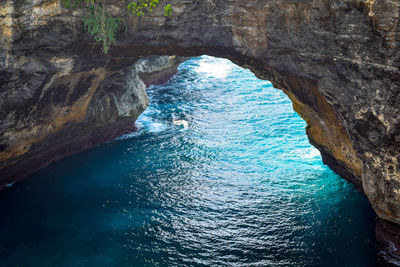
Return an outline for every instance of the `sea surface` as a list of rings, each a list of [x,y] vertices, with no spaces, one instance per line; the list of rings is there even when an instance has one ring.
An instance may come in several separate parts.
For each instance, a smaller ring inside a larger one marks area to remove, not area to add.
[[[180,66],[179,72],[164,85],[149,88],[150,105],[137,121],[138,131],[79,154],[65,158],[43,169],[0,193],[0,266],[269,266],[374,266],[376,258],[374,231],[374,214],[366,198],[322,163],[320,153],[309,144],[305,131],[305,122],[294,112],[287,96],[267,81],[258,80],[250,71],[243,69],[224,59],[203,56],[188,60]]]

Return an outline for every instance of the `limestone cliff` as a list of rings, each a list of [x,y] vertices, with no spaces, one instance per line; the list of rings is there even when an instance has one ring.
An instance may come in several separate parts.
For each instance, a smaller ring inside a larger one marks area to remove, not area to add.
[[[136,119],[145,109],[148,105],[148,97],[145,89],[148,85],[163,82],[175,73],[181,60],[174,57],[162,56],[156,56],[139,59],[132,65],[116,70],[101,66],[84,71],[71,72],[78,63],[72,58],[53,58],[48,62],[43,59],[28,58],[21,63],[21,72],[13,75],[27,75],[30,83],[40,85],[36,86],[25,84],[12,90],[5,90],[1,92],[0,108],[2,122],[0,130],[1,134],[0,141],[3,147],[0,153],[0,186],[20,179],[53,161],[70,154],[78,152],[114,138],[122,134],[134,130],[134,123]],[[52,74],[46,78],[44,69],[51,69]]]
[[[145,100],[111,101],[115,95],[124,98],[124,92],[131,65],[144,55],[167,55],[190,56],[205,54],[228,58],[240,65],[251,69],[259,78],[271,80],[277,88],[284,89],[294,103],[294,107],[308,123],[307,132],[311,142],[321,151],[324,161],[333,169],[363,190],[380,218],[400,224],[400,49],[400,29],[399,25],[400,2],[396,0],[345,0],[341,1],[319,0],[294,1],[290,0],[172,0],[173,12],[172,17],[164,18],[160,10],[140,18],[126,16],[127,30],[119,32],[118,41],[107,56],[102,55],[101,49],[83,30],[79,12],[62,9],[57,0],[34,0],[26,2],[15,0],[0,0],[0,95],[0,140],[1,180],[6,181],[17,173],[29,168],[23,164],[44,154],[49,158],[54,157],[53,149],[67,149],[94,134],[99,134],[115,128],[110,137],[126,130],[144,107]],[[108,8],[114,14],[122,16],[127,13],[124,1],[117,1]]]

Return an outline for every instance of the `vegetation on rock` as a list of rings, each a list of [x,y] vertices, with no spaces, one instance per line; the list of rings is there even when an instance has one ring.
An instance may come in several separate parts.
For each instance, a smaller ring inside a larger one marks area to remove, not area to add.
[[[116,42],[116,34],[120,27],[125,23],[122,18],[114,16],[107,11],[107,0],[61,0],[64,7],[69,8],[86,7],[88,11],[82,18],[86,29],[91,36],[95,39],[95,41],[101,44],[106,55],[109,52],[110,46]],[[142,16],[147,12],[151,12],[161,4],[165,0],[136,0],[131,2],[126,6],[130,14],[138,16]],[[172,12],[171,4],[167,4],[163,7],[164,11],[164,16],[170,16]]]

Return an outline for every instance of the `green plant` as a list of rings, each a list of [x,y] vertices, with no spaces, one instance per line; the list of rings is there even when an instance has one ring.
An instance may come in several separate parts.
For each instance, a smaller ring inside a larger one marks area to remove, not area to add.
[[[103,8],[99,6],[93,5],[91,8],[91,12],[83,16],[83,20],[85,27],[88,32],[97,42],[102,44],[103,50],[105,54],[107,54],[111,45],[115,43],[116,39],[116,34],[121,25],[123,20],[117,17],[114,17],[110,14]]]
[[[101,44],[103,48],[103,52],[106,54],[109,52],[110,46],[116,42],[116,35],[121,25],[125,23],[123,19],[119,17],[115,17],[108,12],[106,0],[61,0],[64,7],[69,8],[76,8],[85,5],[88,11],[82,18],[86,29],[91,36],[95,39],[95,41]],[[131,2],[127,5],[127,9],[132,15],[141,16],[145,14],[145,12],[151,12],[164,0],[136,0]],[[164,16],[170,16],[172,12],[172,8],[170,4],[168,4],[163,7],[164,11]]]
[[[23,5],[24,6],[25,6],[29,4],[28,0],[19,0],[19,4]]]

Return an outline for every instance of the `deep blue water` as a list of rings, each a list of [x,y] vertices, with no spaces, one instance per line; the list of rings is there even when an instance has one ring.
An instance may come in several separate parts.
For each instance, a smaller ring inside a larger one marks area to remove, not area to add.
[[[148,88],[151,104],[137,122],[139,131],[57,162],[0,193],[0,266],[171,266],[182,265],[193,266],[373,266],[376,258],[374,235],[374,215],[366,199],[349,184],[323,165],[318,151],[309,144],[305,132],[305,123],[292,109],[290,102],[284,93],[273,88],[269,82],[256,79],[253,73],[235,66],[229,60],[201,57],[192,59],[182,64],[177,74],[167,84]]]

